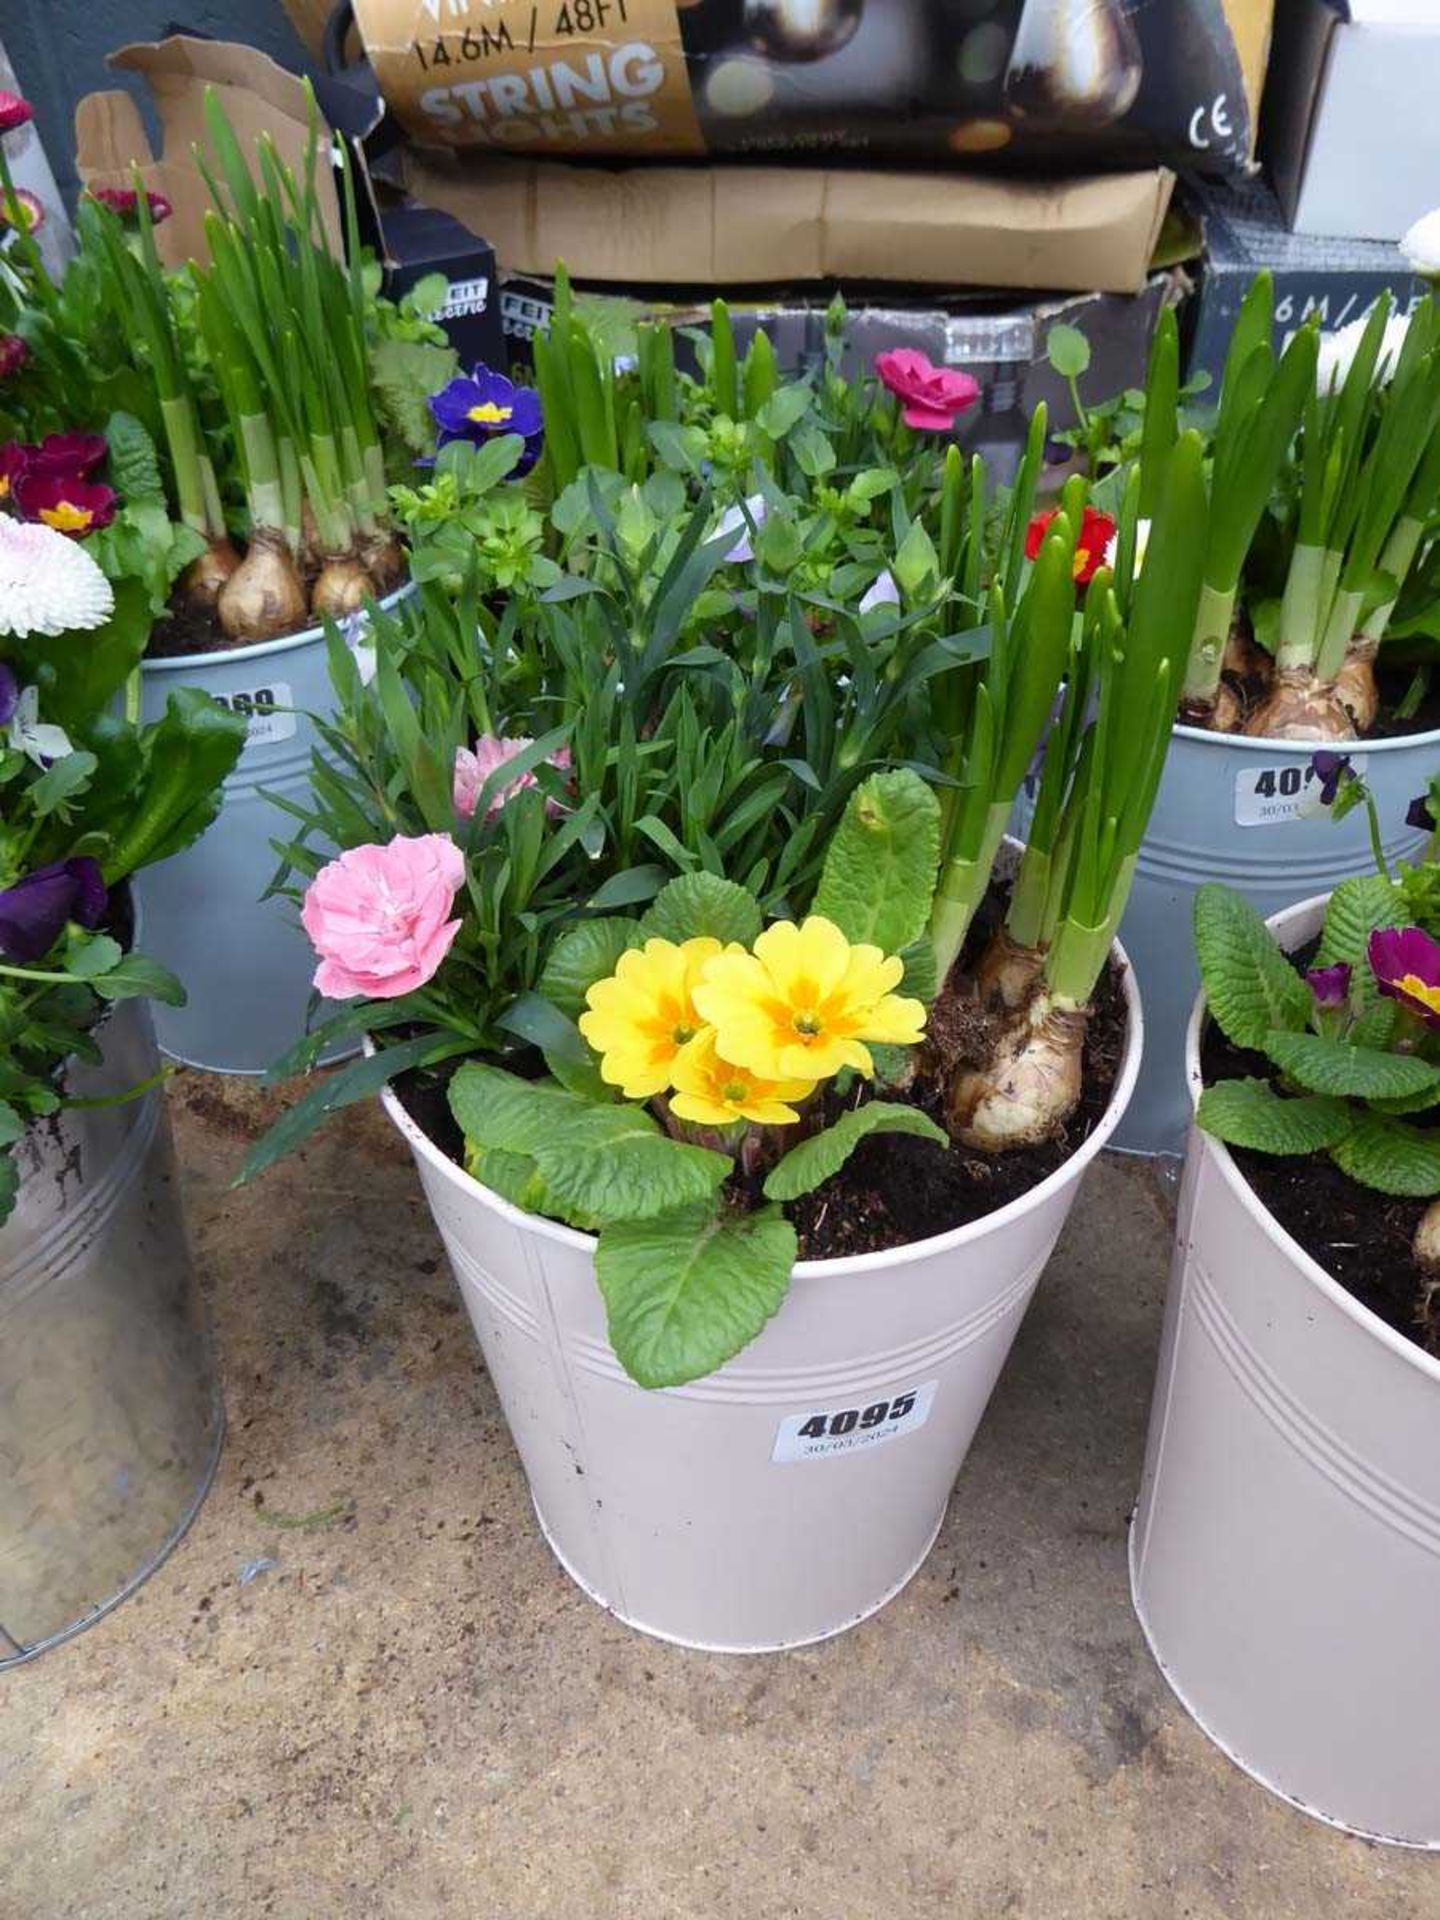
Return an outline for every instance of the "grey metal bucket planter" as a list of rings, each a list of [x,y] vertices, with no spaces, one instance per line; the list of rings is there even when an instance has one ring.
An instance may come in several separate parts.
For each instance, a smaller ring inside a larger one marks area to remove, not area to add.
[[[1183,1154],[1192,1108],[1185,1075],[1185,1034],[1200,983],[1193,942],[1193,897],[1199,885],[1217,880],[1245,895],[1266,917],[1299,898],[1331,891],[1341,879],[1372,869],[1373,857],[1364,809],[1356,809],[1338,823],[1319,801],[1319,782],[1310,771],[1315,745],[1251,739],[1176,726],[1120,934],[1135,970],[1145,1012],[1147,1043],[1136,1092],[1113,1140],[1115,1148],[1148,1154]],[[1387,861],[1416,856],[1427,836],[1405,824],[1406,809],[1440,767],[1440,732],[1344,745],[1375,795]]]
[[[163,1094],[155,1090],[122,1104],[63,1112],[32,1127],[17,1151],[22,1179],[16,1208],[0,1232],[0,1668],[20,1663],[86,1627],[133,1591],[158,1567],[188,1528],[213,1479],[223,1439],[223,1408],[209,1328],[192,1270]],[[119,1094],[155,1075],[160,1065],[147,1006],[138,1000],[115,1007],[101,1028],[102,1063],[68,1070],[67,1091],[90,1098]]]
[[[305,1032],[316,960],[292,902],[283,898],[260,899],[279,865],[271,841],[290,837],[295,823],[269,801],[269,792],[303,801],[317,732],[313,716],[328,717],[334,710],[324,630],[316,627],[296,635],[231,651],[146,660],[142,668],[142,712],[147,721],[162,715],[170,692],[181,686],[200,688],[251,719],[246,747],[226,784],[221,813],[199,841],[182,853],[142,872],[134,885],[146,927],[146,950],[184,981],[187,1005],[155,1008],[157,1038],[164,1054],[187,1065],[222,1073],[259,1074],[276,1062]],[[407,587],[381,601],[389,609],[410,592]],[[321,1002],[316,1023],[335,1010],[333,1003]],[[332,1050],[330,1060],[358,1046]]]

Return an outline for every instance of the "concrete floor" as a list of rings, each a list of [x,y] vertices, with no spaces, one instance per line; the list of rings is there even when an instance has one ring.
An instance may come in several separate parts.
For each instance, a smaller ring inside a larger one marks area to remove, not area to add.
[[[266,1101],[238,1084],[187,1075],[172,1091],[199,1257],[210,1282],[224,1357],[231,1433],[218,1481],[190,1537],[139,1595],[78,1639],[0,1680],[0,1916],[5,1920],[332,1920],[781,1920],[1125,1920],[1440,1917],[1440,1860],[1381,1849],[1331,1833],[1250,1785],[1181,1715],[1146,1654],[1128,1606],[1124,1530],[1138,1474],[1169,1237],[1164,1194],[1133,1162],[1098,1167],[1020,1336],[929,1563],[888,1610],[839,1641],[792,1655],[744,1659],[688,1654],[645,1640],[609,1619],[568,1582],[538,1537],[521,1476],[403,1150],[374,1110],[355,1112],[257,1187],[235,1194],[226,1183]]]

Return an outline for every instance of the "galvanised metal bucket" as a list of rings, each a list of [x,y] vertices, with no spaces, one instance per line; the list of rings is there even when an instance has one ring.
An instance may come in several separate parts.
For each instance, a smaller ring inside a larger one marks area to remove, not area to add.
[[[142,713],[147,722],[161,717],[172,689],[196,686],[250,719],[246,747],[227,782],[220,814],[197,843],[175,857],[144,870],[133,883],[146,928],[146,951],[181,978],[188,995],[185,1007],[155,1006],[156,1034],[163,1053],[186,1064],[215,1072],[257,1075],[273,1065],[305,1032],[316,959],[291,900],[261,897],[280,865],[271,841],[292,838],[298,824],[266,798],[272,792],[302,802],[308,798],[311,754],[319,739],[313,716],[328,717],[335,709],[323,627],[231,651],[144,660],[142,667]],[[380,603],[387,610],[413,591],[407,586]],[[351,1042],[326,1054],[331,1061],[359,1048]],[[322,1002],[315,1023],[337,1010],[334,1003]]]
[[[1249,739],[1176,726],[1120,933],[1135,970],[1146,1011],[1146,1050],[1135,1095],[1112,1141],[1115,1148],[1148,1154],[1183,1154],[1191,1109],[1184,1066],[1185,1031],[1200,983],[1193,941],[1193,897],[1200,884],[1217,880],[1245,895],[1266,917],[1300,897],[1331,890],[1340,880],[1374,868],[1365,811],[1358,808],[1338,823],[1319,802],[1319,783],[1310,770],[1315,745]],[[1365,742],[1344,747],[1376,798],[1386,859],[1414,858],[1427,836],[1405,824],[1406,809],[1440,767],[1440,732]]]
[[[1129,1541],[1133,1601],[1150,1648],[1171,1688],[1201,1729],[1249,1775],[1306,1812],[1374,1840],[1440,1850],[1440,1368],[1440,1362],[1381,1321],[1314,1261],[1264,1206],[1223,1144],[1195,1129],[1191,1134],[1142,1485]],[[1324,900],[1299,905],[1271,921],[1282,944],[1293,950],[1320,931]],[[1198,1002],[1187,1036],[1187,1100],[1198,1101],[1205,1007]]]
[[[0,1231],[0,1667],[18,1663],[83,1629],[140,1585],[181,1539],[211,1484],[223,1438],[223,1409],[212,1344],[189,1255],[163,1091],[156,1089],[126,1103],[62,1112],[32,1126],[17,1151],[21,1177],[17,1207]],[[156,1075],[160,1064],[146,1003],[128,1000],[111,1010],[97,1034],[104,1060],[67,1070],[66,1092],[90,1099],[120,1094]]]
[[[976,1222],[894,1251],[796,1264],[786,1300],[753,1344],[713,1374],[678,1388],[647,1392],[626,1376],[609,1343],[590,1236],[516,1209],[471,1178],[429,1139],[390,1090],[383,1102],[412,1153],[528,1479],[540,1526],[561,1564],[585,1592],[627,1624],[662,1639],[722,1653],[778,1650],[834,1636],[877,1611],[920,1569],[941,1526],[955,1479],[1088,1164],[1106,1143],[1133,1086],[1142,1044],[1140,1001],[1126,972],[1126,1049],[1107,1114],[1070,1159],[1028,1194]]]

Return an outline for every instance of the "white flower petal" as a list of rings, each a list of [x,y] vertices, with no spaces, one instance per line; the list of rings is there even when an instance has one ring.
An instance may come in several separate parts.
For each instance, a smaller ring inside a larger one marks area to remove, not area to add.
[[[1417,273],[1428,275],[1440,274],[1440,208],[1428,213],[1411,225],[1398,244],[1407,261]]]
[[[862,614],[882,606],[897,606],[901,603],[897,585],[890,570],[884,569],[859,601],[859,610]]]
[[[60,635],[99,628],[114,612],[114,592],[107,578],[80,543],[47,526],[0,518],[0,636]]]

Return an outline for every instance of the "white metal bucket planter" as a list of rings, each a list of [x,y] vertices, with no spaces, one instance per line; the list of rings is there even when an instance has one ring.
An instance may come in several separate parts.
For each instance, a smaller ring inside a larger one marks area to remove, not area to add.
[[[221,813],[199,841],[176,857],[144,870],[133,883],[146,926],[146,950],[184,981],[187,1005],[155,1008],[156,1033],[163,1052],[184,1064],[222,1073],[263,1073],[304,1034],[316,960],[292,902],[283,898],[260,899],[279,865],[271,841],[290,838],[296,823],[268,800],[270,792],[304,802],[308,797],[311,754],[319,739],[312,716],[328,717],[334,709],[324,630],[318,626],[295,635],[230,651],[145,660],[142,667],[142,714],[147,722],[161,717],[171,690],[195,686],[250,717],[247,743],[225,787]],[[388,610],[413,591],[408,586],[380,602]],[[338,1008],[326,1001],[316,1014],[316,1024]],[[332,1060],[357,1049],[352,1043],[325,1056]]]
[[[1142,1043],[1139,999],[1126,971],[1128,1034],[1119,1075],[1105,1117],[1076,1153],[1033,1191],[981,1221],[889,1253],[798,1263],[787,1300],[753,1345],[713,1375],[676,1390],[646,1391],[627,1378],[610,1348],[589,1236],[519,1211],[470,1178],[425,1136],[391,1091],[384,1095],[388,1113],[410,1146],[528,1478],[541,1528],[563,1566],[585,1591],[629,1625],[666,1640],[715,1651],[754,1652],[792,1647],[839,1633],[881,1608],[919,1570],[942,1523],[952,1485],[1086,1168],[1109,1138],[1135,1083]]]
[[[190,1262],[163,1093],[156,1088],[132,1102],[63,1112],[33,1126],[17,1150],[21,1179],[17,1207],[0,1232],[0,1669],[29,1658],[91,1624],[143,1582],[181,1538],[210,1487],[223,1438],[223,1410],[209,1331]],[[131,1000],[112,1009],[99,1032],[103,1062],[69,1069],[65,1081],[72,1094],[91,1098],[119,1094],[155,1075],[159,1062],[146,1005]]]
[[[1364,809],[1356,809],[1338,824],[1318,800],[1318,783],[1309,772],[1315,745],[1246,739],[1177,725],[1120,931],[1136,973],[1146,1012],[1147,1044],[1134,1099],[1114,1137],[1117,1149],[1148,1153],[1183,1153],[1191,1109],[1185,1081],[1185,1031],[1199,986],[1192,921],[1194,891],[1207,881],[1220,881],[1241,893],[1266,915],[1374,865]],[[1415,856],[1427,836],[1405,825],[1406,809],[1440,767],[1440,732],[1343,746],[1375,795],[1387,859]]]
[[[1139,1619],[1164,1676],[1201,1729],[1252,1777],[1310,1814],[1375,1840],[1440,1849],[1440,1365],[1349,1295],[1280,1227],[1246,1182],[1226,1147],[1195,1129],[1191,1138],[1144,1475],[1130,1540],[1131,1587]],[[1325,901],[1311,900],[1273,919],[1286,945],[1300,945],[1320,929]],[[1203,1001],[1195,1007],[1186,1039],[1190,1098],[1199,1098]]]

